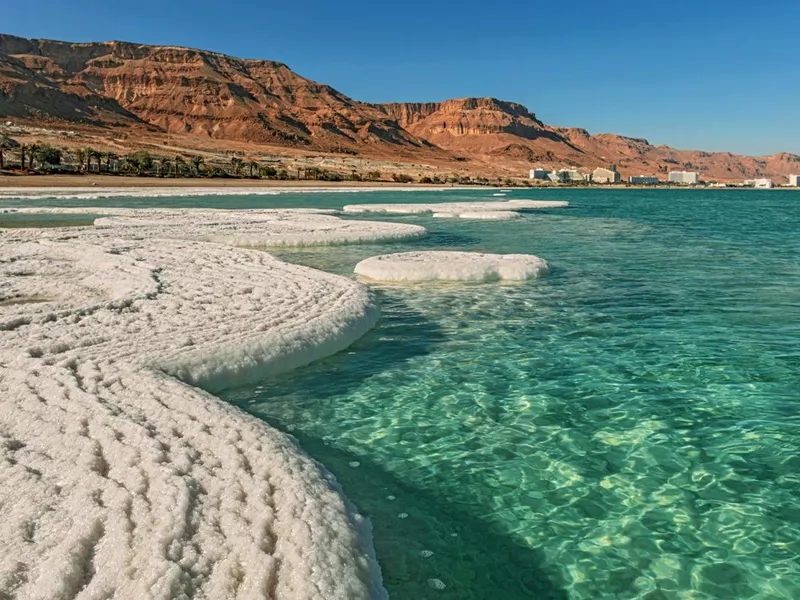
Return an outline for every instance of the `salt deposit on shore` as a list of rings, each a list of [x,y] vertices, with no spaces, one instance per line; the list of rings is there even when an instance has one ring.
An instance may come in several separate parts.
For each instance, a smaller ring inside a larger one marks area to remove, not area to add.
[[[549,266],[547,262],[533,255],[506,255],[443,251],[424,251],[399,253],[372,257],[359,262],[355,268],[355,273],[364,277],[379,281],[401,281],[416,282],[440,280],[458,281],[487,282],[501,280],[526,280],[542,276],[549,272]]]
[[[150,198],[173,197],[275,195],[290,193],[347,193],[385,191],[403,192],[440,191],[445,188],[386,186],[331,187],[317,186],[258,186],[246,187],[237,185],[197,187],[173,185],[161,187],[155,186],[131,187],[0,187],[0,200],[39,199],[51,199],[66,200],[70,199],[83,200],[114,198]]]
[[[97,228],[0,231],[0,481],[0,590],[14,598],[85,598],[384,598],[385,594],[371,544],[370,526],[345,499],[334,479],[284,435],[190,384],[213,390],[294,368],[345,348],[372,326],[379,314],[366,288],[345,278],[285,263],[261,252],[194,241],[151,237],[175,237],[183,219],[191,236],[200,228],[216,229],[228,222],[209,214],[173,218],[157,212],[138,218],[131,214]],[[263,244],[282,231],[312,240],[340,240],[344,222],[324,215],[273,218],[258,238]]]
[[[564,208],[569,206],[569,202],[563,201],[511,200],[507,201],[463,202],[428,203],[412,204],[364,204],[348,205],[343,208],[344,213],[387,213],[408,214],[431,213],[444,213],[463,214],[471,212],[516,211],[532,209]]]
[[[133,235],[146,238],[172,238],[219,243],[229,245],[258,248],[366,243],[406,240],[424,236],[427,231],[419,225],[343,220],[331,214],[337,211],[314,209],[257,210],[159,209],[89,208],[23,208],[9,210],[13,214],[75,214],[79,213],[104,215],[94,221],[97,230],[111,230],[104,234]]]

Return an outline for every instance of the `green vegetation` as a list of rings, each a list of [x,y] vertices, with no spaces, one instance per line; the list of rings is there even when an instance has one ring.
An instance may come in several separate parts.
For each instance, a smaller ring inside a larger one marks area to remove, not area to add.
[[[402,183],[410,183],[414,181],[412,177],[406,174],[398,174],[396,173],[392,175],[393,182]]]

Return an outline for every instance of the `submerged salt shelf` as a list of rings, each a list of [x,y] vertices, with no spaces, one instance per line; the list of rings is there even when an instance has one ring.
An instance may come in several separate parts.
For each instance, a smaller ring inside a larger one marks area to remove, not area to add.
[[[562,208],[569,207],[569,202],[562,201],[521,200],[463,202],[428,203],[414,204],[364,204],[348,205],[343,208],[344,213],[387,213],[408,214],[431,213],[444,213],[463,214],[469,212],[514,211],[533,209]]]
[[[95,228],[119,235],[130,235],[149,238],[172,238],[219,243],[229,245],[258,248],[327,245],[407,240],[424,236],[427,232],[424,227],[408,224],[344,220],[331,214],[337,211],[319,209],[229,210],[190,209],[28,208],[14,209],[14,213],[46,214],[81,213],[105,215],[95,220]]]
[[[450,212],[436,212],[431,215],[435,218],[455,218],[477,220],[511,220],[521,218],[521,214],[517,212],[507,211],[485,211],[481,212],[477,211],[469,212],[458,213]]]
[[[285,263],[261,252],[192,241],[150,238],[152,225],[60,230],[43,238],[40,230],[15,230],[0,233],[0,457],[0,506],[0,540],[0,589],[21,598],[91,597],[164,598],[187,597],[382,598],[386,595],[371,543],[370,525],[343,496],[335,480],[286,436],[193,386],[219,390],[233,380],[240,384],[297,367],[343,349],[374,325],[379,312],[367,290],[352,280]]]
[[[521,281],[539,277],[549,272],[549,266],[546,261],[536,256],[518,254],[510,255],[441,251],[425,251],[423,252],[408,252],[377,256],[366,259],[358,263],[355,268],[355,273],[370,279],[380,281],[399,281],[418,282],[439,280],[446,281],[459,281],[486,282],[502,280]]]

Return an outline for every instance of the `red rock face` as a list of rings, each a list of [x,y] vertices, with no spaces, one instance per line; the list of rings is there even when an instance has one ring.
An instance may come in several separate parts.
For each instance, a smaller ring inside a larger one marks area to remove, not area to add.
[[[681,150],[651,145],[647,140],[546,125],[522,105],[490,98],[464,98],[435,103],[366,104],[352,99],[330,87],[299,76],[283,64],[264,60],[246,60],[194,49],[151,46],[120,42],[76,44],[45,40],[31,40],[0,34],[0,116],[56,122],[82,123],[119,128],[146,128],[150,131],[376,157],[451,163],[457,157],[461,168],[523,175],[532,165],[553,168],[571,166],[592,168],[615,163],[623,175],[646,174],[664,176],[671,170],[698,170],[704,179],[730,181],[769,176],[781,183],[786,175],[800,171],[800,156],[789,154],[755,157]]]
[[[267,143],[332,151],[356,151],[364,147],[376,146],[385,151],[431,149],[427,143],[401,128],[380,108],[357,102],[330,87],[301,77],[282,64],[273,61],[245,60],[193,49],[149,46],[118,42],[81,44],[25,39],[0,34],[0,114],[14,117],[41,118],[99,124],[110,122],[145,123],[167,132],[249,142]],[[81,110],[75,110],[77,104],[82,102]]]
[[[532,165],[553,168],[572,166],[593,168],[614,163],[624,176],[643,174],[660,176],[665,179],[669,171],[680,170],[698,171],[704,180],[735,181],[758,177],[774,177],[780,183],[790,174],[800,171],[800,156],[784,153],[761,157],[752,157],[721,153],[676,150],[667,146],[653,146],[645,139],[609,134],[590,135],[585,129],[548,126],[539,120],[523,106],[488,98],[480,99],[471,98],[424,104],[388,104],[383,106],[401,125],[417,136],[458,154],[484,160],[499,167],[524,169]]]

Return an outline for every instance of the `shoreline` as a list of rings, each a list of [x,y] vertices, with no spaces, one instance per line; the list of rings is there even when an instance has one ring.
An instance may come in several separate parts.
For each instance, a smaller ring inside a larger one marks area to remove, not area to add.
[[[0,173],[0,191],[11,188],[88,188],[132,188],[223,188],[308,189],[349,189],[413,189],[417,190],[463,188],[496,189],[488,186],[464,186],[452,184],[434,184],[404,183],[377,181],[340,181],[244,179],[206,178],[173,178],[90,175],[11,175]]]
[[[720,187],[652,185],[604,185],[582,186],[545,185],[527,186],[406,183],[383,181],[338,181],[204,178],[183,178],[116,176],[91,174],[85,175],[57,174],[35,175],[23,175],[0,172],[0,192],[47,189],[82,190],[87,192],[112,189],[190,189],[243,190],[267,190],[276,192],[312,190],[319,191],[375,191],[494,190],[546,191],[561,190],[590,191],[604,190],[609,191],[637,190],[764,191],[800,191],[800,187],[788,187],[782,186],[770,188],[736,187]]]
[[[21,564],[30,575],[19,590],[22,596],[55,597],[85,590],[167,600],[180,590],[217,598],[272,587],[280,597],[311,597],[323,589],[325,598],[375,600],[387,598],[374,551],[369,520],[360,515],[331,474],[286,435],[211,393],[215,390],[291,370],[343,350],[374,326],[380,312],[367,288],[349,278],[284,262],[263,251],[232,246],[279,240],[313,243],[358,243],[366,232],[376,239],[390,239],[414,226],[363,221],[357,225],[314,211],[226,211],[138,209],[121,211],[124,217],[95,228],[0,230],[5,296],[12,301],[0,304],[0,382],[8,397],[0,411],[0,427],[13,443],[5,475],[14,483],[0,499],[5,507],[0,523],[10,550],[0,561],[0,583]],[[31,542],[19,523],[32,523],[52,532]],[[74,577],[90,554],[96,566],[88,581]],[[198,588],[189,588],[187,573],[194,573]],[[147,580],[130,575],[149,572]],[[47,565],[61,565],[54,575]]]

